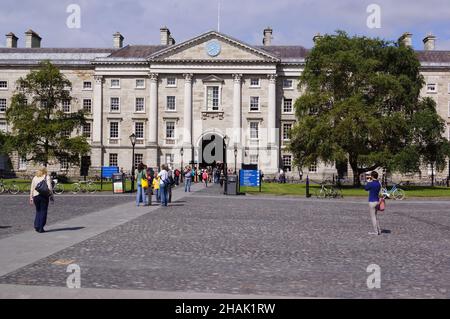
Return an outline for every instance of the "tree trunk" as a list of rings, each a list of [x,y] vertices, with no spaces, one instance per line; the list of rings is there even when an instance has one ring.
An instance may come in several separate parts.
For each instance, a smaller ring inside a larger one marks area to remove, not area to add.
[[[353,186],[355,187],[359,187],[361,186],[361,182],[359,176],[359,171],[357,163],[357,159],[350,159],[349,162],[353,172]]]
[[[434,187],[434,163],[431,163],[431,187]]]

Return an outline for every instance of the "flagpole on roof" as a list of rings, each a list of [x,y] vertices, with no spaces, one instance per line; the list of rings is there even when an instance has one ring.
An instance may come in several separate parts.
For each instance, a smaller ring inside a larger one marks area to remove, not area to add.
[[[220,32],[220,14],[221,6],[221,2],[222,1],[218,0],[218,22],[217,31]]]

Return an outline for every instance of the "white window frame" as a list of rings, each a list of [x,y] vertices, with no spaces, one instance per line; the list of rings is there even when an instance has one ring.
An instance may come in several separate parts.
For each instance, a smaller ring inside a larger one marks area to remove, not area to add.
[[[135,134],[136,138],[136,140],[144,140],[145,138],[145,122],[143,121],[135,121],[133,127],[133,133]],[[137,124],[142,124],[142,137],[138,137],[137,135],[137,131],[136,128]]]
[[[92,137],[92,123],[90,122],[86,122],[82,127],[82,135],[87,139],[91,139]],[[89,130],[88,135],[85,135],[85,126],[88,125],[89,125]]]
[[[430,82],[432,83],[427,83],[427,93],[431,94],[438,93],[438,86],[436,82]],[[430,86],[434,86],[434,90],[430,90]]]
[[[283,98],[282,105],[282,113],[285,114],[294,114],[294,103],[292,98]],[[289,112],[285,111],[285,102],[286,100],[290,100],[291,102],[291,111]]]
[[[258,141],[260,137],[260,122],[258,121],[249,121],[248,128],[249,126],[249,139],[252,141]],[[252,124],[257,124],[257,128],[256,132],[257,137],[252,137]]]
[[[290,131],[292,130],[293,124],[291,123],[283,123],[282,126],[282,137],[283,141],[290,141],[290,138],[289,137],[285,137],[285,128],[286,126],[290,126],[290,128],[288,132],[287,131],[287,136],[288,136]]]
[[[87,111],[90,114],[92,114],[92,99],[90,98],[83,98],[83,104],[82,106],[83,110]],[[85,105],[86,107],[85,102],[86,101],[90,101],[90,107],[89,105],[90,110],[86,110]]]
[[[134,159],[133,159],[135,167],[134,165],[135,169],[136,168],[138,167],[140,163],[144,163],[144,154],[142,153],[135,153],[134,155]],[[136,160],[139,155],[142,158],[138,161]]]
[[[286,78],[282,80],[282,83],[283,89],[288,90],[292,90],[294,87],[294,80],[292,79],[286,79]],[[285,87],[285,81],[290,81],[291,83],[291,85],[287,87],[286,85]]]
[[[289,167],[290,171],[292,171],[292,155],[288,154],[283,154],[282,156],[282,160],[283,170],[287,167]],[[289,165],[286,165],[285,163],[285,159],[289,159]]]
[[[109,157],[108,158],[109,160],[108,164],[109,162],[109,166],[118,167],[118,153],[109,153]],[[117,165],[111,165],[111,156],[114,155],[115,155],[115,164]]]
[[[18,170],[21,171],[26,171],[27,169],[27,162],[26,158],[22,157],[19,156],[18,161]]]
[[[260,96],[250,96],[249,99],[249,112],[260,112],[261,110],[261,100]],[[258,102],[258,106],[257,110],[252,110],[252,98],[257,98]]]
[[[175,141],[176,139],[176,121],[174,120],[166,120],[165,122],[164,129],[165,127],[164,138],[166,140],[171,140]],[[168,133],[167,135],[168,129],[168,125],[169,123],[173,123],[173,137],[168,137]]]
[[[6,120],[0,120],[0,132],[6,133],[8,130],[8,125]]]
[[[63,113],[68,114],[70,114],[72,110],[72,105],[71,100],[66,100],[62,101],[62,108],[61,106]],[[65,111],[64,108],[66,106],[68,106],[64,104],[66,103],[68,102],[69,111]]]
[[[3,103],[3,100],[5,104],[4,105],[4,110],[1,110],[0,108],[0,113],[5,113],[7,109],[7,99],[5,98],[0,98],[0,102],[1,100]]]
[[[250,154],[249,157],[249,163],[252,164],[258,164],[259,162],[259,158],[258,154]]]
[[[5,82],[6,83],[6,87],[0,87],[0,90],[5,90],[5,91],[9,89],[9,84],[7,80],[0,80],[0,82]]]
[[[91,91],[93,90],[92,81],[83,81],[83,90],[86,91]],[[86,83],[90,83],[90,87],[86,88],[88,87],[85,87],[85,85]]]
[[[165,164],[169,165],[169,167],[173,167],[174,165],[174,161],[175,157],[174,154],[170,153],[166,153],[165,156]]]
[[[68,171],[69,167],[69,164],[67,159],[63,159],[59,164],[60,164],[60,170],[63,171]]]
[[[221,101],[222,97],[222,85],[218,84],[212,84],[208,85],[205,85],[204,96],[204,109],[209,112],[218,112],[222,111],[222,105]],[[210,87],[217,87],[218,89],[218,108],[217,110],[209,109],[208,106],[208,88]]]
[[[145,97],[135,97],[135,101],[134,112],[137,113],[145,113],[146,110]],[[143,101],[143,109],[141,110],[137,110],[137,103],[138,99],[142,99]]]
[[[110,78],[110,88],[113,89],[120,89],[121,87],[121,83],[120,79],[116,78],[112,78],[111,80]],[[118,81],[118,86],[113,86],[113,81]]]
[[[251,78],[250,79],[250,83],[249,87],[252,88],[260,88],[261,86],[261,79],[259,78],[253,77]],[[256,85],[252,84],[252,80],[257,80],[258,82],[258,84]]]
[[[108,136],[109,140],[119,140],[120,138],[120,121],[110,121],[108,127],[109,128],[108,132]],[[117,123],[117,137],[111,137],[111,129],[112,123]]]
[[[145,89],[146,87],[146,83],[145,79],[136,79],[135,82],[135,89]],[[143,86],[138,86],[138,81],[143,81]]]
[[[318,171],[318,164],[317,162],[315,163],[310,165],[308,169],[309,172],[312,173],[317,173]]]
[[[165,110],[168,112],[176,112],[177,110],[177,105],[176,96],[172,95],[168,95],[167,97],[166,95],[166,105]],[[170,109],[168,108],[169,104],[168,101],[169,97],[173,97],[174,99],[174,109]]]
[[[114,97],[110,97],[110,104],[109,109],[110,113],[120,113],[121,105],[120,97]],[[112,100],[113,98],[116,99],[118,99],[118,110],[112,110]]]
[[[173,87],[177,87],[177,78],[173,76],[173,77],[171,76],[169,77],[167,77],[166,82],[166,87],[173,88]],[[169,84],[169,79],[174,79],[175,83],[173,84]]]

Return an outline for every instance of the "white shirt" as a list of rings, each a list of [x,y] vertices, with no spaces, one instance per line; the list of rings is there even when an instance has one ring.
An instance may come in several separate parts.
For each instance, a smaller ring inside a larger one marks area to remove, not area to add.
[[[160,184],[162,183],[166,183],[168,180],[168,172],[165,170],[161,170],[163,171],[160,171],[158,175],[160,178]]]
[[[45,176],[40,176],[42,177],[35,176],[32,180],[30,191],[30,197],[38,196],[39,194],[35,189],[38,184],[42,181],[43,181]],[[47,175],[47,184],[50,191],[52,192],[52,185],[51,181],[50,176]]]

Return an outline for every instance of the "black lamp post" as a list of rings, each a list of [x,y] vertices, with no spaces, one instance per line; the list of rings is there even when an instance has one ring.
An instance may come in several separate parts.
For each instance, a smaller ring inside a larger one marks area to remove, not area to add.
[[[135,163],[134,157],[135,159],[135,148],[136,140],[136,136],[134,133],[129,136],[132,146],[132,161],[131,178],[131,192],[134,192],[134,179]]]
[[[181,175],[181,179],[180,177],[181,182],[183,182],[184,169],[183,164],[183,158],[184,150],[182,146],[180,150],[181,160],[181,169],[180,167],[181,173],[180,171]]]
[[[234,149],[235,165],[235,168],[234,173],[237,174],[237,152],[238,154],[237,146],[235,146]]]
[[[230,140],[228,136],[226,134],[223,139],[224,143],[224,175],[225,179],[224,184],[224,193],[227,194],[227,177],[228,173],[227,160],[227,151],[229,140]]]

